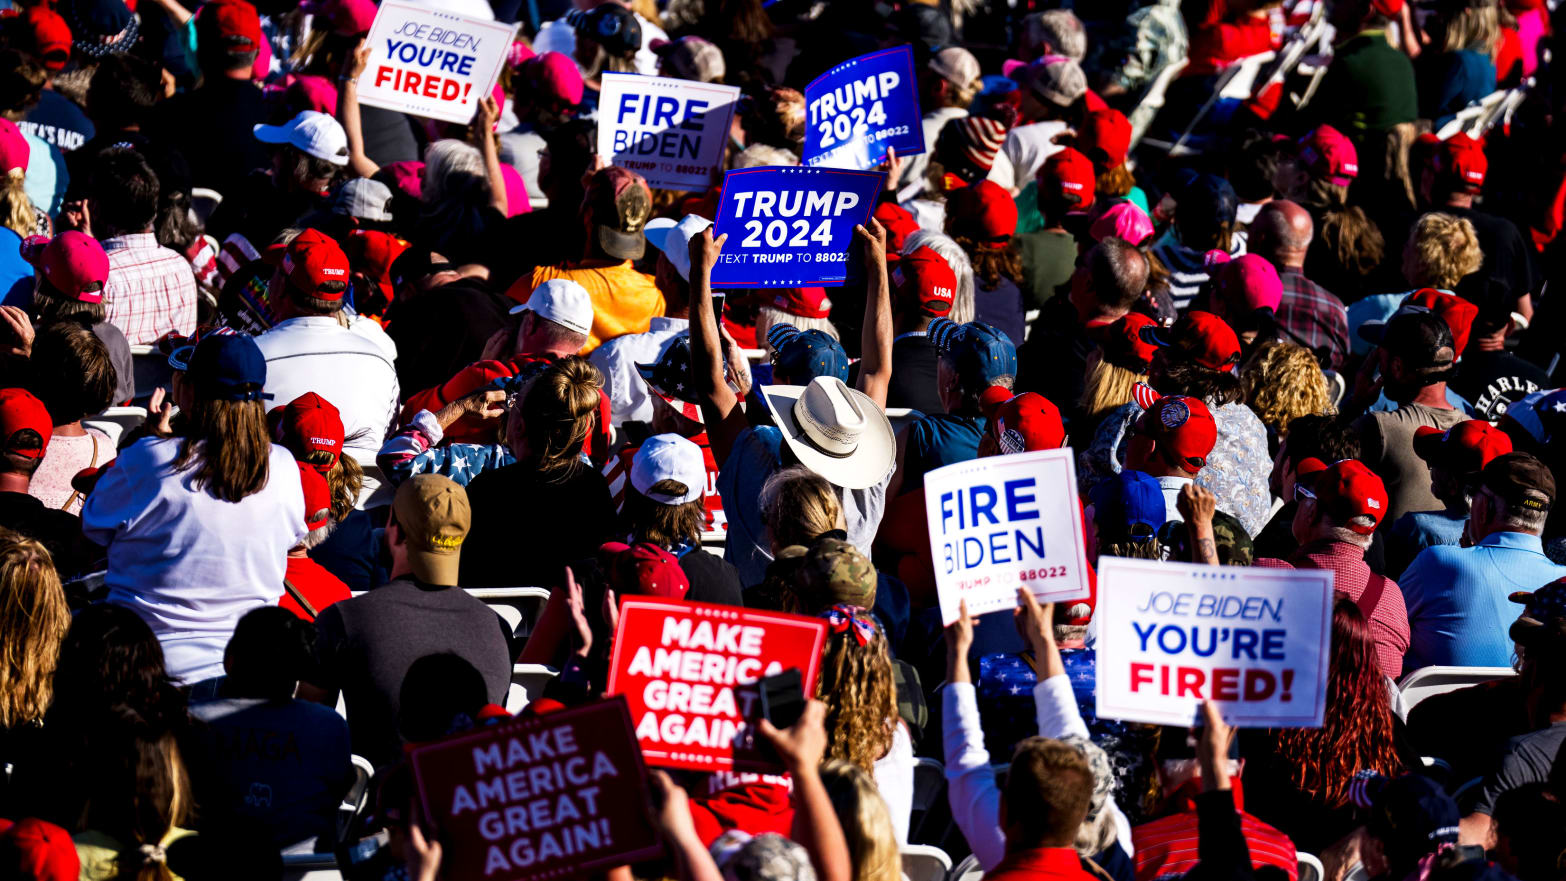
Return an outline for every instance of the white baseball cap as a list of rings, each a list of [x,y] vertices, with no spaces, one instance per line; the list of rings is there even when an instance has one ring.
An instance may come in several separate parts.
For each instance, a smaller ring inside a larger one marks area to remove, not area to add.
[[[314,110],[306,110],[301,112],[287,123],[277,126],[258,124],[253,127],[254,136],[262,142],[272,144],[288,144],[310,155],[339,166],[348,165],[348,144],[346,134],[340,123],[332,116]]]
[[[594,309],[589,293],[578,282],[557,278],[546,281],[533,290],[528,302],[510,309],[510,315],[532,310],[543,318],[582,334],[590,336],[594,315]]]
[[[713,225],[711,221],[698,215],[689,214],[677,222],[669,218],[658,218],[648,221],[644,228],[646,240],[665,255],[683,280],[690,281],[689,241]]]
[[[662,434],[648,438],[634,454],[630,474],[631,485],[640,493],[658,504],[674,506],[689,503],[703,496],[707,481],[707,472],[701,448],[693,442],[678,434]],[[673,480],[685,485],[688,491],[681,496],[652,492],[651,487],[663,480]]]

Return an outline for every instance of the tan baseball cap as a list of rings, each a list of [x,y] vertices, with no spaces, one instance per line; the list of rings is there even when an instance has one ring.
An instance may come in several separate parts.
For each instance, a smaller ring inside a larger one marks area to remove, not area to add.
[[[415,577],[432,585],[455,586],[458,582],[461,546],[471,527],[471,512],[465,489],[446,477],[429,474],[413,476],[399,487],[394,499],[393,510],[396,522],[407,546],[409,562]]]
[[[965,49],[958,47],[948,47],[935,54],[927,63],[928,68],[960,89],[968,88],[981,78],[982,70],[979,63],[973,55]]]

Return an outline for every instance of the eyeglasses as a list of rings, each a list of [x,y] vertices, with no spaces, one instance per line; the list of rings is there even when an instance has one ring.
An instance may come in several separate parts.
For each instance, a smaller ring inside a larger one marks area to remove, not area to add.
[[[1296,482],[1294,486],[1294,497],[1295,501],[1300,501],[1306,499],[1317,500],[1317,495],[1301,483]]]

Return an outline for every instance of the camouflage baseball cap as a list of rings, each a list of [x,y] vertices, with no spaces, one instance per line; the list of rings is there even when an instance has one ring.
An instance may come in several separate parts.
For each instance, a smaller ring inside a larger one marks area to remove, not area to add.
[[[827,538],[818,541],[810,547],[796,574],[798,592],[807,607],[804,611],[811,614],[837,604],[842,604],[872,608],[876,599],[877,576],[875,568],[868,558],[852,543],[836,538]]]
[[[1255,554],[1253,541],[1248,533],[1235,517],[1223,511],[1215,511],[1212,524],[1219,563],[1226,566],[1249,566],[1253,564]],[[1161,532],[1160,539],[1168,547],[1171,559],[1179,561],[1189,561],[1193,559],[1189,530],[1184,522],[1170,521]]]

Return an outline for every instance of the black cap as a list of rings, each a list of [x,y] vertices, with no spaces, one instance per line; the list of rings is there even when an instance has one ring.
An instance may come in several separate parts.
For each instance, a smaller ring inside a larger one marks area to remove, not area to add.
[[[1198,174],[1178,188],[1176,194],[1176,220],[1183,227],[1214,229],[1221,223],[1233,222],[1237,219],[1238,200],[1232,185],[1224,178],[1210,174]]]
[[[1457,355],[1451,329],[1444,319],[1426,307],[1415,305],[1403,305],[1384,323],[1364,323],[1357,329],[1360,337],[1411,363],[1416,368],[1441,368],[1453,366]]]
[[[1536,457],[1526,452],[1514,452],[1495,457],[1480,473],[1480,486],[1507,502],[1508,506],[1541,512],[1549,510],[1556,495],[1556,485],[1552,472]],[[1546,498],[1542,503],[1538,497],[1541,493]]]
[[[641,48],[641,27],[634,14],[629,9],[611,1],[587,11],[573,10],[567,13],[566,19],[578,35],[587,37],[600,45],[612,56],[624,57],[633,54]]]

